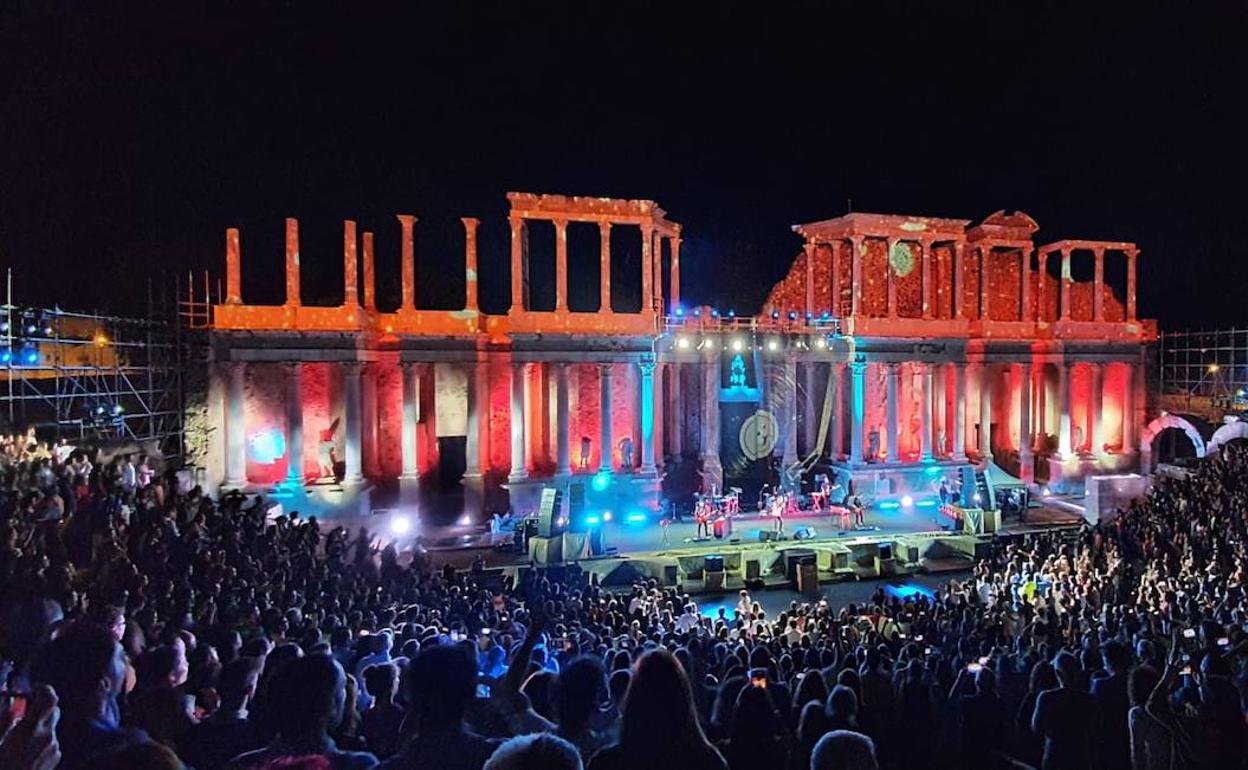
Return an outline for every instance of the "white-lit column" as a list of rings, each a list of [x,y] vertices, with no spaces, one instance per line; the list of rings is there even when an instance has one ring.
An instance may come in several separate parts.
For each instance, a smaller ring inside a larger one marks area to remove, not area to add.
[[[863,434],[865,411],[865,375],[867,364],[863,362],[854,362],[850,364],[851,370],[851,421],[850,460],[851,464],[862,464],[864,460]]]
[[[1018,446],[1020,462],[1020,479],[1024,482],[1029,484],[1034,481],[1034,464],[1031,446],[1032,442],[1031,429],[1031,410],[1030,393],[1032,384],[1031,363],[1023,362],[1016,371],[1017,385],[1019,392],[1019,439]]]
[[[832,393],[832,410],[829,423],[829,440],[828,451],[830,457],[838,458],[844,454],[843,430],[844,422],[844,408],[843,404],[844,388],[844,364],[833,363],[829,365],[829,375],[831,379]]]
[[[465,475],[469,477],[481,477],[488,462],[488,447],[484,439],[488,434],[489,407],[488,390],[488,364],[484,361],[475,361],[468,365],[466,389],[467,410],[466,463]]]
[[[1103,387],[1104,365],[1098,362],[1091,364],[1091,371],[1089,401],[1091,408],[1089,452],[1096,456],[1104,455],[1105,440],[1103,428]]]
[[[720,347],[716,345],[709,345],[704,355],[704,395],[701,451],[704,481],[708,491],[711,486],[722,487],[723,477],[722,463],[719,455],[720,445],[720,415],[719,400],[722,375],[722,364],[720,358]]]
[[[420,387],[419,364],[412,362],[403,362],[401,366],[402,372],[402,394],[401,439],[402,470],[400,478],[401,483],[413,484],[419,479],[419,452],[417,436],[417,426],[419,419],[419,391]]]
[[[568,364],[561,362],[555,364],[556,384],[556,440],[557,444],[556,453],[556,475],[566,476],[571,474],[570,455],[570,425],[568,379]]]
[[[920,398],[920,421],[921,459],[926,462],[933,460],[932,422],[933,402],[933,377],[932,364],[920,364],[921,372],[922,390]]]
[[[641,474],[652,474],[656,473],[654,442],[656,433],[655,426],[654,403],[654,379],[655,363],[651,361],[645,361],[638,364],[640,373],[641,455]]]
[[[511,374],[510,426],[511,432],[511,468],[508,481],[514,482],[525,480],[529,476],[525,465],[526,443],[525,384],[525,363],[513,363]]]
[[[786,468],[790,468],[798,462],[797,448],[798,408],[797,370],[796,359],[792,354],[788,354],[785,359],[784,374],[784,386],[787,393],[785,417],[784,438],[785,442],[783,456],[783,462]]]
[[[979,450],[982,457],[986,459],[992,459],[991,434],[992,410],[992,395],[993,375],[989,364],[982,364],[979,369],[980,377],[980,413]]]
[[[1070,458],[1074,453],[1072,434],[1070,376],[1069,367],[1063,360],[1056,364],[1059,381],[1059,439],[1058,452],[1059,458]]]
[[[304,481],[303,460],[303,415],[302,392],[302,362],[288,362],[283,365],[287,389],[287,449],[288,465],[287,482],[293,485],[302,485]]]
[[[363,483],[362,466],[362,408],[361,379],[363,364],[357,361],[343,362],[345,401],[345,462],[344,485],[357,485]]]
[[[1135,444],[1135,366],[1131,361],[1123,364],[1125,370],[1121,429],[1122,439],[1122,454],[1131,455],[1136,451]]]
[[[534,445],[536,441],[539,445],[543,442],[542,427],[543,423],[542,419],[544,411],[540,396],[541,388],[533,385],[534,374],[538,375],[540,386],[540,367],[544,364],[538,363],[529,363],[522,368],[523,378],[522,394],[526,415],[526,438],[523,451],[523,463],[525,468],[536,467]],[[536,416],[533,421],[535,425],[535,435],[528,434],[529,416],[531,410]],[[543,448],[543,456],[548,448],[547,444]]]
[[[895,463],[899,461],[898,432],[898,399],[899,365],[895,363],[884,364],[886,371],[886,402],[887,440],[886,458],[889,463]]]
[[[612,411],[612,365],[608,363],[599,364],[600,380],[600,472],[611,473],[613,470],[613,452]]]
[[[953,445],[953,460],[958,461],[966,461],[965,447],[966,431],[966,365],[961,362],[954,363],[955,395],[954,402],[955,410]]]
[[[681,364],[675,362],[668,364],[670,389],[669,434],[670,451],[674,459],[679,460],[683,455],[683,445],[685,417],[682,382],[682,368]]]
[[[362,450],[364,471],[366,475],[376,477],[380,472],[378,429],[377,373],[373,364],[364,368],[362,380]]]
[[[231,361],[226,365],[228,373],[226,400],[227,423],[226,428],[226,474],[225,485],[231,487],[242,487],[246,485],[246,451],[244,397],[245,363],[238,361]]]

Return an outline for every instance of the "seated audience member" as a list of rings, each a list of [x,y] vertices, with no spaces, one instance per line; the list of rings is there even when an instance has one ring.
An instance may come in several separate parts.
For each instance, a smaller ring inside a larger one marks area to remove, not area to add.
[[[566,770],[582,770],[583,766],[579,751],[569,742],[556,736],[547,734],[531,734],[510,739],[502,744],[487,761],[484,766],[484,770]]]
[[[879,770],[873,741],[863,734],[846,730],[835,730],[824,735],[814,747],[810,766],[811,770]]]
[[[257,733],[254,723],[249,719],[248,706],[255,692],[262,664],[257,658],[240,657],[225,665],[222,670],[218,687],[219,705],[216,711],[191,729],[177,742],[178,754],[196,770],[220,770],[232,759],[241,754],[259,749],[263,744]]]

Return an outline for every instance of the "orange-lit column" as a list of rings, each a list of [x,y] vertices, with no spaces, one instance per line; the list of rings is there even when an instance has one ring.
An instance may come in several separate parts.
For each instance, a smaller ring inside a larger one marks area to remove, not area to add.
[[[600,383],[600,472],[611,473],[613,468],[612,399],[612,365],[608,363],[599,364]]]
[[[1128,322],[1136,322],[1137,314],[1137,264],[1138,250],[1132,249],[1127,252],[1127,286],[1126,309],[1126,318]]]
[[[1104,249],[1098,246],[1094,251],[1094,293],[1093,298],[1094,320],[1100,322],[1104,320]]]
[[[1035,393],[1034,400],[1034,413],[1032,445],[1034,450],[1038,451],[1043,450],[1047,431],[1047,415],[1045,371],[1044,363],[1041,363],[1034,368],[1034,380],[1033,385]]]
[[[897,277],[894,270],[891,257],[893,250],[897,243],[896,238],[888,237],[886,241],[886,249],[885,260],[887,287],[887,317],[893,319],[897,317]],[[896,442],[890,441],[890,446]]]
[[[300,287],[300,265],[298,220],[294,218],[287,218],[285,222],[286,226],[285,235],[285,266],[286,306],[291,307],[297,307],[301,304]]]
[[[895,363],[884,363],[886,374],[886,411],[887,433],[886,460],[890,463],[895,463],[899,461],[898,436],[899,432],[898,407],[899,364]]]
[[[814,266],[815,244],[809,240],[804,244],[805,258],[805,310],[810,313],[815,313],[814,300]]]
[[[556,265],[555,312],[566,312],[568,308],[567,303],[568,286],[567,277],[567,230],[568,220],[564,218],[556,218],[551,220],[555,228]],[[645,250],[643,245],[643,265],[645,264],[644,255]]]
[[[839,242],[833,241],[826,246],[830,249],[831,277],[831,293],[828,311],[834,317],[840,317],[841,313],[840,302],[841,298],[840,255]]]
[[[511,436],[511,469],[508,480],[512,482],[525,480],[528,476],[525,464],[526,426],[525,403],[525,378],[526,364],[513,362],[511,374],[510,430]]]
[[[283,365],[287,388],[287,453],[288,461],[287,484],[302,486],[304,481],[303,462],[303,451],[302,386],[302,362],[288,362]]]
[[[510,218],[511,279],[511,293],[512,297],[511,312],[519,312],[524,310],[524,290],[525,280],[524,269],[525,265],[524,256],[524,243],[525,227],[523,218],[514,217]]]
[[[861,315],[863,308],[863,260],[865,248],[865,241],[863,236],[852,236],[850,240],[852,250],[851,261],[851,279],[852,283],[851,312],[852,317]]]
[[[933,442],[932,437],[933,415],[933,364],[924,363],[919,365],[921,372],[922,390],[920,398],[920,421],[921,461],[928,462],[933,460]]]
[[[1020,479],[1024,482],[1029,484],[1034,481],[1034,463],[1031,446],[1032,441],[1031,432],[1031,410],[1030,395],[1032,380],[1030,363],[1024,362],[1017,367],[1016,374],[1016,382],[1019,392],[1019,436],[1018,447],[1020,463]]]
[[[1025,248],[1021,249],[1020,260],[1021,264],[1020,273],[1021,286],[1019,319],[1022,321],[1035,320],[1030,310],[1031,296],[1031,251]]]
[[[226,304],[241,304],[241,262],[239,232],[238,228],[227,228],[226,233]]]
[[[1071,264],[1071,254],[1068,248],[1063,247],[1060,251],[1061,257],[1060,320],[1067,321],[1071,320],[1071,287],[1072,283]]]
[[[482,358],[468,364],[466,394],[467,408],[466,465],[465,476],[479,479],[489,465],[488,427],[489,415],[488,360]]]
[[[1071,409],[1070,368],[1064,361],[1060,361],[1056,364],[1059,378],[1059,441],[1057,451],[1059,459],[1068,459],[1074,455]]]
[[[466,241],[465,262],[466,294],[465,309],[475,313],[478,309],[478,271],[477,248],[477,230],[479,223],[479,219],[471,217],[460,218],[464,225]]]
[[[364,285],[363,289],[365,310],[376,311],[375,292],[374,237],[372,232],[366,231],[362,234],[363,248],[363,275]]]
[[[568,372],[568,364],[563,362],[554,363],[556,378],[556,476],[570,476],[572,472],[571,466],[570,443],[570,418]]]
[[[652,261],[652,274],[654,298],[653,304],[656,313],[661,317],[664,313],[664,301],[662,271],[662,247],[663,237],[661,233],[656,232],[653,242]]]
[[[961,362],[953,363],[955,384],[955,413],[953,443],[953,460],[958,461],[966,461],[965,447],[966,433],[966,364]]]
[[[1033,319],[1038,322],[1047,320],[1045,314],[1045,302],[1046,296],[1045,286],[1047,278],[1047,264],[1046,266],[1047,254],[1037,250],[1038,257],[1037,262],[1036,297],[1036,305]]]
[[[991,433],[992,411],[992,391],[993,377],[990,365],[982,363],[979,368],[980,389],[979,450],[982,457],[986,459],[992,459]]]
[[[397,215],[401,228],[401,282],[402,290],[401,309],[409,311],[415,311],[415,283],[413,227],[417,217],[412,215]]]
[[[225,486],[233,488],[240,488],[246,485],[246,445],[244,399],[245,363],[238,361],[231,361],[226,364],[228,376],[226,394],[226,432],[225,437],[226,459],[226,471]]]
[[[374,478],[380,474],[380,463],[378,433],[378,411],[377,388],[378,374],[375,363],[364,366],[362,378],[362,400],[363,466],[365,475]]]
[[[990,263],[992,247],[987,244],[981,244],[979,248],[980,260],[980,298],[979,319],[984,320],[990,320]]]
[[[918,243],[922,251],[921,263],[922,293],[922,318],[927,319],[932,319],[933,301],[932,263],[931,254],[933,241],[924,239]]]
[[[611,301],[611,266],[610,249],[611,223],[602,220],[599,224],[600,236],[600,313],[607,313],[613,312]],[[676,246],[673,246],[673,264],[675,265]],[[673,288],[674,296],[678,286],[674,283]]]
[[[359,306],[357,252],[357,239],[356,222],[351,220],[345,220],[344,225],[344,306]]]
[[[956,240],[953,245],[953,274],[951,282],[952,298],[955,319],[960,319],[964,317],[964,300],[965,290],[964,255],[965,243]]]
[[[1136,450],[1135,445],[1135,429],[1136,425],[1135,400],[1135,368],[1133,363],[1129,361],[1123,364],[1125,370],[1122,413],[1121,433],[1122,437],[1122,453],[1128,455],[1134,454]]]
[[[653,250],[652,245],[654,229],[652,224],[643,224],[641,228],[642,236],[642,250],[641,255],[642,271],[642,306],[641,310],[642,314],[652,312],[654,308],[653,277]]]
[[[1091,363],[1092,375],[1090,382],[1089,402],[1091,409],[1089,432],[1090,439],[1089,444],[1089,452],[1097,457],[1103,455],[1105,440],[1103,426],[1103,403],[1104,365],[1098,362]]]
[[[680,253],[681,239],[678,235],[671,239],[671,264],[670,269],[671,275],[670,280],[671,306],[674,312],[675,308],[679,305],[681,300],[680,287]]]
[[[363,483],[362,464],[362,445],[363,441],[361,377],[363,364],[357,361],[343,362],[345,407],[344,412],[345,439],[345,468],[343,485],[357,485]]]

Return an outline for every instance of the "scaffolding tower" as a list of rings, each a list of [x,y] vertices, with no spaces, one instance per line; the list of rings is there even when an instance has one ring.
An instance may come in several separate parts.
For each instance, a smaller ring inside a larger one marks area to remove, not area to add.
[[[5,380],[0,391],[0,417],[7,421],[8,433],[34,427],[41,438],[65,438],[74,443],[99,443],[126,440],[157,442],[166,457],[182,456],[183,398],[183,368],[186,352],[178,316],[155,306],[149,293],[147,318],[137,318],[15,304],[11,274],[7,280],[6,301],[0,311],[0,375]]]
[[[1226,329],[1161,333],[1159,340],[1159,384],[1162,395],[1181,401],[1193,409],[1241,412],[1248,411],[1248,328],[1231,328]]]

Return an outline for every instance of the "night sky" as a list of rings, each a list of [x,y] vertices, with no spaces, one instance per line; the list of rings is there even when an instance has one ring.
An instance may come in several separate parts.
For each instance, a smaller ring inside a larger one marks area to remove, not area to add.
[[[673,7],[620,4],[620,15],[590,14],[588,7],[548,12],[526,2],[450,19],[408,9],[366,12],[362,3],[314,16],[292,1],[237,15],[188,3],[25,3],[0,15],[0,267],[12,266],[18,303],[139,312],[151,278],[156,294],[188,270],[222,272],[225,227],[241,227],[246,301],[280,302],[283,217],[301,218],[305,302],[340,299],[342,218],[376,230],[381,303],[397,304],[398,212],[417,214],[420,302],[451,307],[462,294],[462,216],[481,216],[482,308],[505,310],[508,295],[505,191],[514,190],[654,199],[685,227],[684,293],[689,301],[755,310],[801,246],[789,225],[858,210],[981,219],[997,209],[1023,209],[1040,223],[1039,243],[1070,236],[1135,241],[1140,245],[1140,312],[1172,329],[1244,322],[1245,265],[1248,9],[1246,3],[1188,3],[1167,14],[1131,5],[1070,9],[1051,3],[916,3],[870,17],[810,8],[779,13],[763,2],[746,12],[711,3],[681,16]]]

